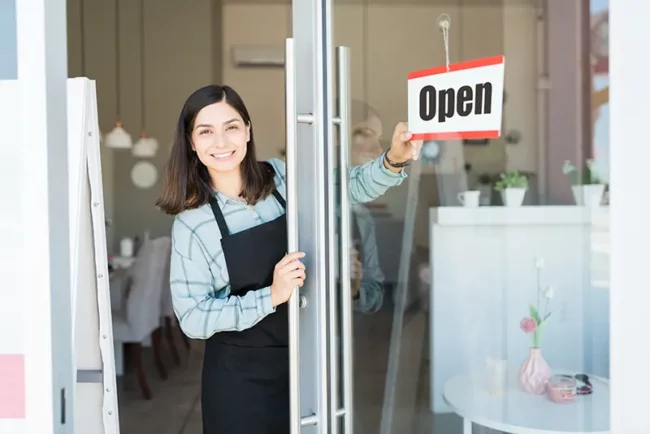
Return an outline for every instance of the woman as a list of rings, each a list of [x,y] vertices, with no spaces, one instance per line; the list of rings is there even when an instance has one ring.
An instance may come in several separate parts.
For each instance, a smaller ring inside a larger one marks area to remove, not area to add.
[[[168,214],[174,215],[170,282],[174,309],[184,333],[192,338],[206,340],[202,378],[202,415],[205,434],[274,434],[289,432],[289,381],[287,301],[295,287],[302,286],[306,277],[302,251],[286,253],[287,239],[285,209],[286,188],[284,163],[276,158],[263,163],[256,160],[253,130],[249,114],[239,95],[231,87],[211,85],[194,92],[186,101],[179,117],[176,137],[166,169],[163,193],[157,205]],[[399,124],[395,131],[392,149],[381,158],[351,170],[350,193],[353,202],[369,201],[382,194],[391,186],[399,185],[405,176],[400,164],[417,155],[421,143],[411,143],[405,124]]]

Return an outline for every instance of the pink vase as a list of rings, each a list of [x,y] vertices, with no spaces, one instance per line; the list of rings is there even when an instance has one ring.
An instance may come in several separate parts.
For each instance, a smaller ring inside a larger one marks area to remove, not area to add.
[[[542,394],[546,391],[546,387],[550,379],[551,375],[550,367],[542,357],[540,348],[531,348],[529,356],[527,360],[525,360],[520,369],[519,376],[519,381],[523,390],[529,393],[536,394]]]

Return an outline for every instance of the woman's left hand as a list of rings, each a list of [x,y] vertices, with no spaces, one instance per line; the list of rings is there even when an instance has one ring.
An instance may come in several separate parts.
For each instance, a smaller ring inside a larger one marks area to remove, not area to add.
[[[390,161],[397,163],[402,163],[407,161],[410,159],[417,160],[423,143],[423,140],[411,140],[412,134],[408,129],[408,124],[405,122],[400,122],[395,127],[392,138],[392,143],[387,155]]]

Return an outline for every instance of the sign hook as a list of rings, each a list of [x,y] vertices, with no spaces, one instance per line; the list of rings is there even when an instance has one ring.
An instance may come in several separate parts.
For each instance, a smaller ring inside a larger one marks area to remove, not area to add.
[[[450,66],[449,43],[449,30],[451,22],[451,17],[446,13],[442,13],[438,18],[437,23],[439,28],[443,35],[444,46],[445,50],[445,55],[446,65],[447,71],[450,71]]]

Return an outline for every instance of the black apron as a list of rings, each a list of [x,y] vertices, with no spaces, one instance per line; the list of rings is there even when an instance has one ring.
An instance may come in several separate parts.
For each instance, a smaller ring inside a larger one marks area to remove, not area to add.
[[[244,331],[218,332],[206,341],[202,377],[202,414],[204,434],[288,434],[290,429],[289,390],[288,305],[283,302],[276,310],[254,326]],[[271,221],[234,234],[230,233],[216,198],[212,198],[210,204],[222,235],[221,243],[229,275],[232,295],[239,296],[271,285],[275,266],[284,256],[287,250],[286,214]],[[274,189],[273,196],[286,210],[286,203],[278,191]]]

